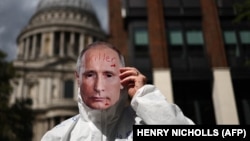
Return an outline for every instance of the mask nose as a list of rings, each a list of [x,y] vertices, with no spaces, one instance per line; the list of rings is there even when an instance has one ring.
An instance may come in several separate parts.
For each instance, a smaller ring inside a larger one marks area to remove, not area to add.
[[[104,83],[106,82],[104,82],[102,77],[100,76],[99,75],[96,79],[95,84],[95,90],[99,93],[103,91],[104,91]]]

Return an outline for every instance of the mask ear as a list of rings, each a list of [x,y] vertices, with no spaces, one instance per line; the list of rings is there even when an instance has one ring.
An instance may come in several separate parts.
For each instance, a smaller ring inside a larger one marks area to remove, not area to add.
[[[78,86],[80,86],[80,80],[79,75],[76,71],[75,73],[75,78],[77,81]]]

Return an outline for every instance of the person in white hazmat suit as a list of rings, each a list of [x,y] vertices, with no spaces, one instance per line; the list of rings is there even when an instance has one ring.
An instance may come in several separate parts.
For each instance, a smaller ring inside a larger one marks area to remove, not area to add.
[[[133,125],[167,124],[195,124],[192,120],[185,116],[179,107],[175,104],[169,103],[163,95],[154,85],[146,84],[146,77],[135,68],[131,67],[125,67],[123,56],[121,54],[112,44],[105,42],[94,42],[82,50],[77,61],[76,71],[75,74],[78,85],[78,100],[79,114],[64,121],[45,133],[41,140],[42,141],[110,141],[133,140]]]

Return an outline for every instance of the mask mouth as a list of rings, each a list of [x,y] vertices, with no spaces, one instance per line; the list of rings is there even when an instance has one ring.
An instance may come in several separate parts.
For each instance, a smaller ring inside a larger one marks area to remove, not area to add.
[[[98,102],[100,102],[105,101],[111,99],[107,97],[106,97],[92,96],[94,97],[91,97],[92,100]]]

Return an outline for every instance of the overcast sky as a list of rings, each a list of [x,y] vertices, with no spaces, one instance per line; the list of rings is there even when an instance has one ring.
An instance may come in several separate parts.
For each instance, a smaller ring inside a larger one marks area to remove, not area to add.
[[[9,61],[16,59],[16,54],[17,48],[16,39],[22,28],[27,25],[28,22],[31,17],[34,13],[39,0],[0,0],[0,50],[4,52],[8,55],[6,59]],[[95,9],[101,25],[104,30],[107,31],[107,5],[106,0],[91,0],[94,8]]]

